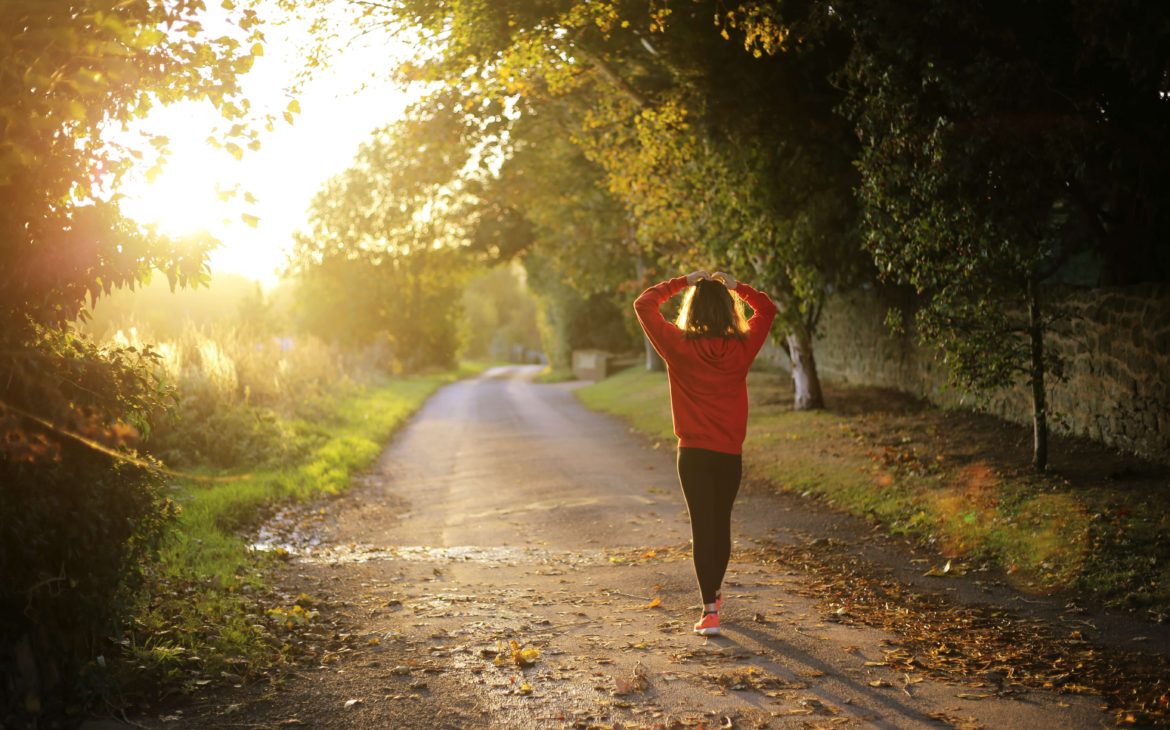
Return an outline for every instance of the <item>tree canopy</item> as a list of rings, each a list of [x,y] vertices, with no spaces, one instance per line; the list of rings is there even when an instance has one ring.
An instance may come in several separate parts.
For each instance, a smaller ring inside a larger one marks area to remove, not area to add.
[[[960,383],[978,390],[1001,387],[1024,378],[1033,389],[1037,467],[1047,463],[1045,372],[1060,372],[1044,345],[1044,333],[1060,312],[1042,299],[1042,287],[1058,282],[1071,259],[1096,263],[1099,283],[1126,283],[1170,275],[1166,241],[1170,240],[1170,164],[1154,160],[1170,141],[1167,101],[1170,31],[1151,3],[1080,3],[1034,2],[1021,5],[930,3],[926,13],[902,3],[881,1],[835,5],[855,41],[849,62],[838,74],[850,91],[845,111],[856,123],[861,146],[859,195],[865,213],[866,244],[884,278],[912,286],[921,297],[915,320],[920,337],[942,348],[944,359]],[[1125,42],[1120,40],[1116,11],[1125,19]]]
[[[457,351],[460,272],[467,268],[467,261],[458,256],[469,235],[466,219],[470,199],[457,180],[459,171],[470,163],[472,150],[459,142],[460,126],[448,123],[457,118],[440,113],[421,119],[415,116],[380,131],[360,149],[353,166],[327,183],[313,200],[310,230],[298,234],[289,272],[300,280],[298,307],[306,328],[326,339],[349,345],[385,345],[388,363],[411,370],[427,365],[450,365]]]
[[[823,34],[817,43],[784,45],[785,54],[745,53],[699,4],[557,2],[439,3],[419,0],[372,8],[368,13],[392,26],[417,28],[431,52],[401,70],[402,78],[426,83],[439,90],[419,104],[460,112],[482,141],[502,151],[498,179],[482,178],[491,214],[481,218],[488,237],[498,242],[500,232],[528,238],[513,251],[531,247],[560,268],[567,282],[590,294],[602,279],[610,292],[636,288],[650,276],[717,261],[755,279],[781,302],[785,341],[799,376],[799,407],[817,407],[821,401],[812,352],[812,338],[826,290],[853,282],[867,265],[856,236],[857,208],[852,194],[856,141],[846,120],[834,112],[843,95],[828,75],[843,62],[850,45],[844,33]],[[594,220],[589,243],[548,235],[550,219],[588,217],[598,204],[608,208]],[[542,186],[565,195],[508,200]],[[528,191],[520,183],[519,169],[527,169]],[[585,193],[587,180],[601,192]]]
[[[254,127],[247,124],[251,108],[237,81],[263,50],[259,19],[254,10],[240,8],[224,16],[229,32],[214,38],[203,28],[204,4],[197,0],[170,2],[87,2],[14,0],[0,6],[0,184],[0,316],[0,337],[5,347],[0,363],[5,385],[0,390],[0,409],[21,433],[41,429],[17,411],[63,426],[92,428],[117,422],[124,406],[104,388],[77,387],[85,378],[64,374],[79,368],[113,381],[133,379],[121,369],[122,358],[104,359],[97,350],[70,348],[71,336],[63,333],[99,297],[117,287],[133,287],[158,270],[175,286],[205,280],[206,256],[214,242],[208,236],[176,241],[123,217],[118,207],[119,185],[134,163],[165,160],[168,139],[155,135],[142,147],[115,135],[155,107],[186,99],[207,99],[220,111],[225,124],[217,143],[238,150],[256,143]],[[81,416],[80,406],[97,406],[103,416]],[[40,376],[57,369],[59,378]]]
[[[234,32],[210,39],[201,24],[203,3],[197,0],[164,3],[104,1],[80,4],[64,0],[13,0],[0,6],[0,178],[0,192],[7,203],[0,212],[0,313],[9,332],[32,321],[56,325],[77,318],[86,302],[115,287],[132,285],[157,268],[177,284],[197,279],[205,273],[204,259],[210,240],[172,241],[122,218],[117,207],[119,182],[131,166],[144,157],[144,150],[112,140],[112,133],[158,106],[189,98],[206,98],[218,108],[228,125],[220,142],[235,150],[255,143],[255,130],[241,123],[251,110],[236,81],[263,51],[259,20],[254,10],[242,9],[228,16]],[[148,140],[153,151],[165,152],[168,140],[157,135]]]

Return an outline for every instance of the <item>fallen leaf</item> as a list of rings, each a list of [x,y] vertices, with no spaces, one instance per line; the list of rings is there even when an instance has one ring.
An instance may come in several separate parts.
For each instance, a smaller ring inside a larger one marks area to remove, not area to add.
[[[649,686],[649,682],[644,673],[641,663],[639,662],[634,668],[629,677],[615,677],[613,694],[618,696],[645,691]]]
[[[540,656],[539,650],[534,647],[523,647],[517,640],[509,640],[507,648],[500,642],[493,664],[499,667],[509,663],[522,667],[532,666]]]
[[[950,573],[952,565],[949,559],[941,569],[936,566],[923,573],[924,576],[929,577],[942,577]]]

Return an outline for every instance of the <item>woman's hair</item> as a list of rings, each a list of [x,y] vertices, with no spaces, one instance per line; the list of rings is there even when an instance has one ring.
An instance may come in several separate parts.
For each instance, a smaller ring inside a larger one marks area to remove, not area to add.
[[[716,281],[703,279],[686,292],[676,322],[687,338],[712,337],[733,337],[739,339],[746,337],[748,327],[744,312],[743,302],[738,296],[734,296],[724,285]]]

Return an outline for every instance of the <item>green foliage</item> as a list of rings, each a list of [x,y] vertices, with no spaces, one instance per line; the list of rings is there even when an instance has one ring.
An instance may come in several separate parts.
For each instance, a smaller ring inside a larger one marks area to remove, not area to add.
[[[655,2],[617,5],[566,0],[537,6],[517,1],[469,5],[410,0],[384,8],[388,25],[418,27],[433,52],[401,72],[405,78],[430,82],[438,91],[419,106],[462,117],[463,143],[479,151],[489,149],[503,161],[496,176],[474,170],[482,184],[476,241],[493,251],[536,253],[583,294],[624,289],[635,277],[642,284],[653,269],[729,268],[767,290],[781,302],[781,324],[798,335],[791,341],[804,350],[793,362],[816,381],[810,344],[827,290],[853,284],[868,268],[856,235],[858,216],[853,194],[857,142],[847,121],[833,111],[843,95],[828,75],[845,61],[849,44],[842,33],[822,33],[814,44],[764,43],[767,53],[748,54],[731,44],[699,4],[671,8]],[[785,8],[809,13],[808,4],[796,3]],[[545,320],[564,320],[563,313],[545,312]]]
[[[241,121],[248,103],[240,98],[236,77],[250,68],[255,51],[247,48],[262,39],[254,11],[242,10],[226,15],[232,31],[210,40],[201,28],[203,2],[184,0],[167,4],[102,2],[79,7],[66,2],[17,0],[0,4],[0,56],[6,60],[0,72],[0,119],[4,119],[0,150],[0,194],[6,202],[0,212],[0,316],[9,337],[26,329],[27,318],[46,324],[60,324],[77,318],[87,297],[92,300],[114,288],[138,283],[152,270],[161,270],[173,284],[199,280],[205,275],[204,260],[210,240],[174,242],[124,220],[116,207],[119,179],[144,153],[103,138],[103,131],[144,116],[152,107],[190,97],[211,99],[227,121]],[[246,143],[252,139],[244,125],[236,125],[225,139]],[[149,141],[157,151],[165,151],[167,140],[158,136]]]
[[[925,297],[917,314],[918,332],[925,341],[942,345],[955,375],[966,384],[981,387],[1001,386],[1013,381],[1030,357],[1022,316],[1025,283],[1076,241],[1077,230],[1070,230],[1061,173],[1049,163],[1067,156],[1067,145],[1076,143],[1075,129],[1022,127],[1016,114],[1034,103],[1046,78],[1026,70],[1024,61],[993,40],[998,25],[985,14],[957,4],[940,4],[926,15],[893,5],[866,8],[866,29],[860,30],[847,76],[854,81],[850,107],[865,140],[860,162],[870,249],[883,276],[908,284]],[[913,23],[917,30],[896,44],[867,23],[876,20],[891,24]],[[966,51],[956,54],[954,45],[961,34]]]
[[[468,262],[449,250],[423,250],[390,259],[358,253],[352,258],[340,256],[302,265],[298,273],[294,315],[302,331],[349,349],[372,348],[379,353],[379,364],[388,371],[415,371],[426,367],[450,365],[458,349],[461,300],[459,289]]]
[[[917,320],[924,340],[941,345],[958,380],[978,388],[1001,386],[1032,370],[1026,334],[1027,283],[1051,280],[1068,260],[1084,251],[1103,263],[1102,278],[1118,282],[1170,276],[1165,242],[1170,234],[1168,164],[1148,161],[1170,141],[1170,129],[1153,101],[1166,82],[1154,80],[1166,61],[1153,50],[1169,36],[1158,3],[1130,2],[1119,16],[1111,3],[1085,2],[1071,13],[1065,4],[1039,1],[1021,9],[938,1],[925,12],[898,2],[835,3],[839,21],[855,39],[852,55],[840,75],[851,91],[845,110],[857,123],[863,146],[859,160],[869,248],[884,277],[913,286],[923,297]],[[1125,45],[1116,43],[1122,23],[1127,27]]]
[[[290,272],[298,278],[301,325],[308,331],[343,345],[384,345],[387,365],[413,371],[429,366],[450,367],[458,350],[459,292],[468,264],[455,250],[468,239],[463,220],[465,197],[452,179],[468,162],[469,150],[450,143],[445,137],[459,137],[459,128],[442,115],[427,118],[428,125],[411,118],[379,132],[361,148],[354,166],[329,182],[313,201],[310,233],[298,235]]]
[[[663,260],[671,269],[714,257],[746,270],[755,265],[766,289],[793,302],[784,311],[798,323],[814,309],[826,285],[850,282],[863,264],[855,241],[856,211],[851,192],[857,178],[851,163],[857,143],[845,121],[833,112],[842,95],[827,76],[843,62],[849,47],[840,34],[822,34],[817,43],[790,47],[774,56],[748,55],[721,38],[708,11],[697,6],[666,9],[655,4],[618,6],[564,2],[534,10],[521,3],[501,3],[462,14],[425,1],[402,3],[400,13],[424,27],[449,29],[450,38],[430,71],[450,84],[470,74],[482,80],[482,95],[518,95],[519,122],[509,129],[518,141],[550,123],[573,141],[602,174],[598,182],[622,208],[630,229],[624,236],[627,250]],[[473,22],[491,24],[489,17],[504,18],[507,30],[493,33],[470,27]],[[563,182],[546,174],[537,180]]]
[[[140,431],[149,428],[149,415],[169,403],[171,393],[153,372],[160,355],[151,348],[126,345],[101,346],[70,328],[33,327],[29,343],[12,343],[0,356],[0,426],[7,430],[0,455],[14,461],[58,460],[60,439],[47,436],[42,428],[77,441],[88,440],[105,444],[107,448],[122,448],[134,443]]]
[[[1170,142],[1170,126],[1152,101],[1166,90],[1142,65],[1166,69],[1165,54],[1153,50],[1170,39],[1155,2],[1127,3],[1134,16],[1149,18],[1123,50],[1104,40],[1117,29],[1101,25],[1105,3],[1085,2],[1073,13],[1060,2],[1035,2],[1024,8],[954,2],[933,2],[925,9],[894,2],[834,3],[834,23],[848,31],[854,41],[849,60],[837,74],[850,92],[842,110],[855,121],[862,144],[858,164],[869,249],[883,277],[912,287],[921,296],[916,318],[921,340],[940,347],[954,380],[976,390],[1007,386],[1024,376],[1033,393],[1035,465],[1043,470],[1047,457],[1046,375],[1059,367],[1045,350],[1045,331],[1060,314],[1044,301],[1045,287],[1071,258],[1085,254],[1104,262],[1103,278],[1129,281],[1168,276],[1170,164],[1147,162]]]
[[[37,708],[49,715],[59,715],[68,707],[81,707],[98,685],[86,678],[81,669],[92,656],[109,650],[107,639],[127,614],[174,510],[158,475],[136,466],[124,465],[83,445],[64,441],[57,452],[58,459],[27,462],[0,459],[0,572],[0,666],[8,689],[0,706],[0,716]]]
[[[84,683],[78,671],[124,615],[127,595],[133,590],[171,511],[156,473],[124,462],[146,463],[134,456],[132,448],[149,428],[151,414],[170,403],[171,390],[154,374],[159,355],[151,349],[128,346],[101,347],[70,329],[29,326],[29,341],[9,344],[0,356],[0,572],[0,681],[11,689],[0,705],[0,717],[16,707],[39,707],[58,715],[66,705],[82,702],[93,685]]]
[[[523,272],[514,265],[498,265],[469,280],[463,291],[463,308],[466,328],[464,356],[499,361],[513,361],[540,350],[540,336],[537,325],[536,302],[522,278]]]
[[[568,369],[570,354],[573,348],[596,347],[619,352],[629,349],[636,340],[629,330],[633,320],[627,303],[618,300],[631,292],[639,253],[631,237],[631,226],[616,199],[603,188],[603,170],[588,160],[564,134],[568,121],[557,116],[526,114],[510,128],[508,149],[498,173],[480,191],[476,217],[477,234],[502,219],[517,217],[525,223],[522,253],[529,284],[540,305],[539,330],[544,350],[555,367]]]
[[[620,38],[616,30],[607,55],[610,70],[639,90],[596,106],[579,138],[590,156],[606,169],[608,186],[627,205],[638,225],[638,239],[654,247],[677,270],[697,261],[717,261],[767,290],[783,304],[781,320],[787,327],[815,328],[817,310],[827,287],[850,285],[865,268],[856,237],[857,212],[851,192],[857,178],[851,164],[857,144],[845,122],[833,110],[841,95],[826,76],[843,59],[848,47],[835,37],[820,38],[818,43],[792,47],[774,56],[749,56],[720,37],[705,10],[696,7],[676,9],[651,38]]]
[[[5,685],[0,714],[6,717],[12,703],[60,711],[65,700],[78,698],[76,668],[94,653],[120,613],[119,592],[132,584],[168,513],[156,478],[107,455],[128,448],[169,395],[152,375],[155,357],[151,350],[99,347],[71,329],[70,323],[85,314],[85,306],[116,288],[135,286],[157,269],[176,287],[204,280],[210,239],[171,240],[122,218],[118,208],[118,186],[130,166],[148,156],[164,157],[168,140],[156,136],[142,144],[150,153],[112,140],[108,133],[141,118],[154,106],[193,97],[209,99],[231,127],[218,137],[226,145],[254,142],[236,80],[262,51],[256,13],[241,8],[224,14],[224,30],[213,38],[202,30],[203,1],[71,3],[60,0],[14,0],[0,4],[0,222],[0,423],[0,497],[3,624],[0,640],[0,684]],[[45,696],[27,695],[39,685]]]
[[[148,446],[175,467],[207,466],[217,468],[235,468],[278,463],[299,456],[296,449],[298,440],[292,428],[271,409],[243,403],[233,403],[220,398],[206,400],[187,395],[183,397],[173,422],[160,427]]]
[[[322,406],[339,392],[373,376],[372,364],[355,354],[346,354],[310,336],[276,336],[272,330],[259,331],[255,319],[241,317],[235,326],[226,322],[198,328],[189,320],[178,335],[153,344],[152,375],[171,396],[167,413],[155,413],[143,448],[172,467],[238,468],[280,463],[303,455],[296,449],[303,441],[296,428],[320,416]],[[146,324],[114,332],[111,340],[122,348],[142,350],[142,342],[156,337]],[[153,297],[143,300],[153,307]]]
[[[600,349],[617,353],[624,353],[636,348],[638,340],[629,325],[629,305],[626,297],[604,293],[582,294],[580,290],[564,282],[561,273],[538,255],[531,254],[525,258],[525,265],[534,291],[541,305],[539,322],[540,334],[550,365],[555,369],[567,370],[571,364],[571,354],[574,349]]]
[[[518,216],[526,223],[524,247],[514,253],[539,256],[542,268],[558,271],[557,278],[585,295],[609,291],[634,277],[639,250],[632,237],[632,227],[618,199],[605,189],[604,170],[589,160],[567,135],[578,123],[571,111],[553,108],[525,114],[509,126],[508,144],[500,153],[505,157],[496,175],[488,180],[479,194],[477,231],[510,213]],[[533,279],[534,288],[544,279]]]

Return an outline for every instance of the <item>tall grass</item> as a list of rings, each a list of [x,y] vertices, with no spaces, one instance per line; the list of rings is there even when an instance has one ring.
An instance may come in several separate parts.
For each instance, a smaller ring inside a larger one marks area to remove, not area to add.
[[[158,374],[162,383],[174,390],[175,410],[156,418],[143,446],[172,466],[190,468],[233,468],[277,465],[307,455],[305,449],[316,444],[317,422],[327,413],[336,396],[357,392],[380,376],[369,357],[344,353],[310,336],[266,336],[237,325],[220,323],[198,327],[189,323],[175,338],[159,341],[135,326],[117,330],[111,337],[116,344],[142,347],[151,342],[160,356]]]

